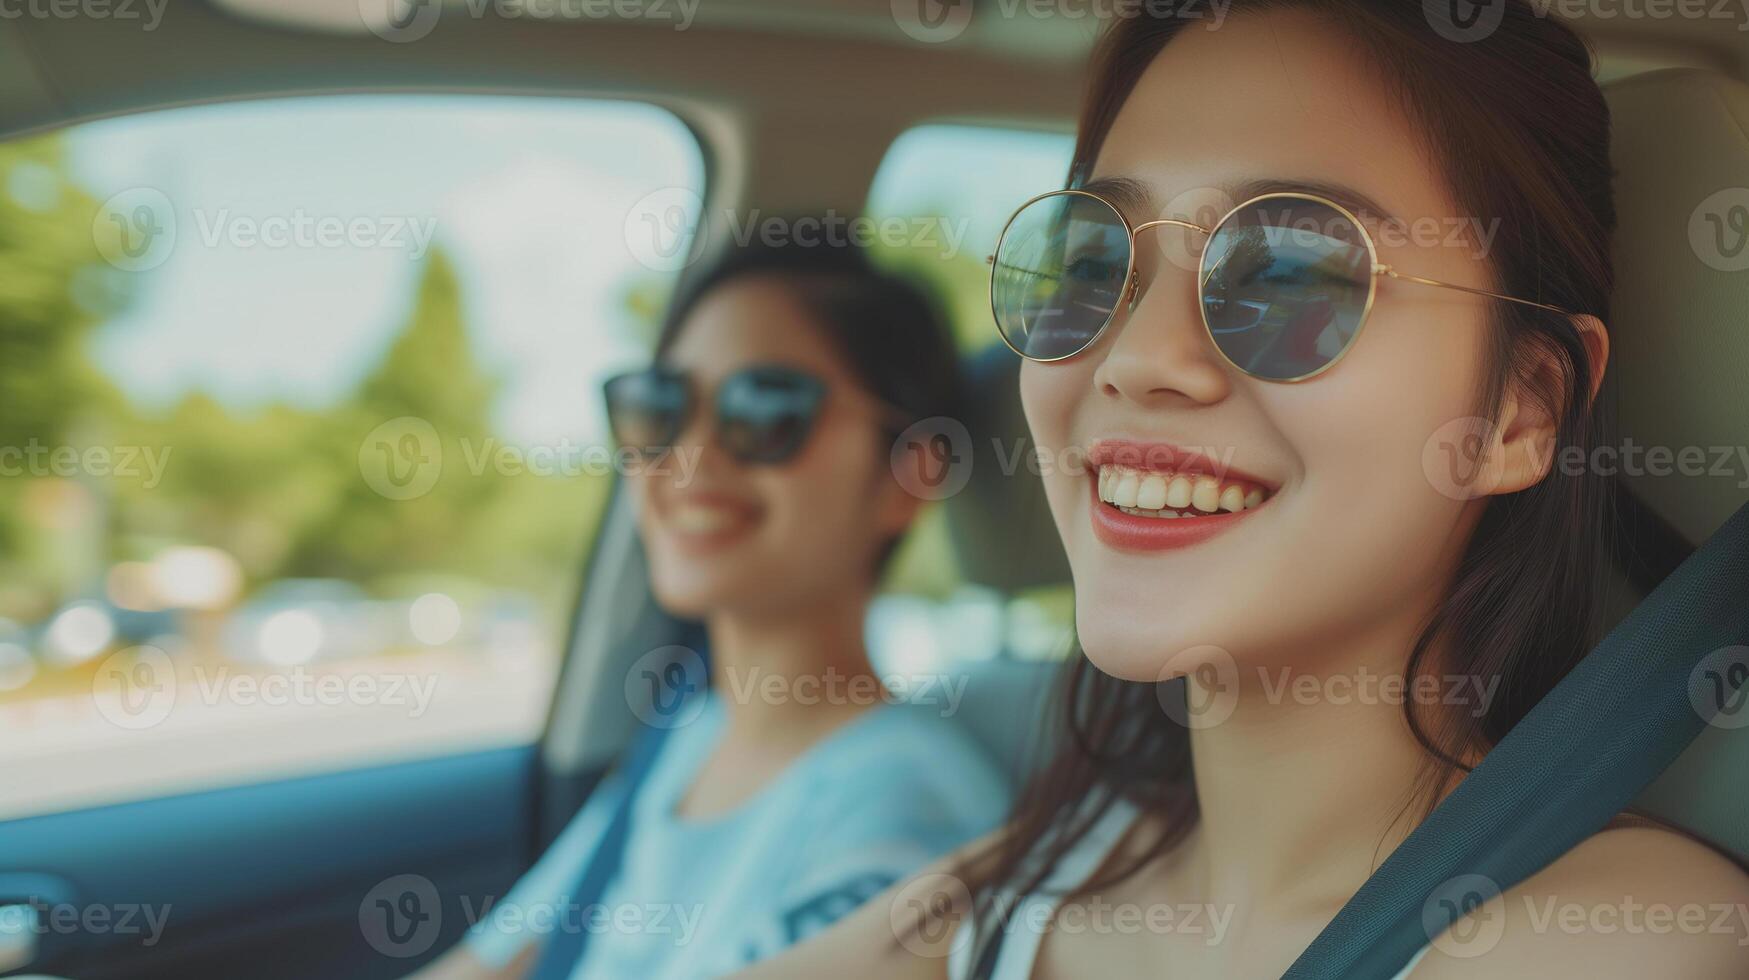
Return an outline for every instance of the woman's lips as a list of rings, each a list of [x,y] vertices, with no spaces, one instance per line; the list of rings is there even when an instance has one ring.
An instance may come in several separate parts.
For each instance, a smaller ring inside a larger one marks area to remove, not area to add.
[[[1250,516],[1257,508],[1175,518],[1142,516],[1130,513],[1100,499],[1097,476],[1088,480],[1092,526],[1095,536],[1106,545],[1123,550],[1158,551],[1189,547],[1207,540]]]
[[[1261,479],[1218,463],[1206,454],[1164,444],[1144,444],[1121,440],[1101,440],[1089,448],[1091,515],[1095,535],[1106,544],[1118,549],[1153,551],[1192,546],[1226,530],[1271,499],[1276,489]]]
[[[1211,476],[1223,481],[1248,483],[1272,491],[1274,487],[1270,481],[1239,469],[1205,450],[1189,449],[1165,443],[1146,443],[1125,439],[1099,439],[1092,442],[1086,450],[1085,461],[1088,467],[1095,470],[1108,465],[1115,465],[1137,470]]]
[[[716,495],[689,495],[668,500],[660,510],[660,523],[675,542],[686,551],[697,553],[714,550],[730,543],[751,531],[757,522],[758,509],[740,501]]]

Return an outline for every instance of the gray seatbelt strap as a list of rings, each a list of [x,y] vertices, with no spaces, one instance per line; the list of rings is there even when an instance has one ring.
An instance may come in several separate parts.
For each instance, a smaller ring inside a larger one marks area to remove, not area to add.
[[[1749,506],[1743,507],[1689,557],[1531,710],[1364,884],[1285,974],[1287,980],[1385,980],[1395,975],[1416,953],[1481,901],[1524,881],[1604,826],[1680,755],[1705,726],[1727,710],[1741,710],[1745,644],[1749,644]]]

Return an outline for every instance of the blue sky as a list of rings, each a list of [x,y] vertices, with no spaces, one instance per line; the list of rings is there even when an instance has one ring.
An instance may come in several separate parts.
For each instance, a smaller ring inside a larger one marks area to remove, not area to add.
[[[627,243],[626,218],[648,194],[702,189],[703,162],[690,131],[663,110],[631,103],[513,97],[361,96],[242,103],[176,110],[86,124],[68,134],[75,178],[99,200],[143,187],[164,193],[176,215],[176,242],[162,265],[141,273],[138,303],[99,331],[94,356],[137,401],[161,405],[197,388],[239,408],[278,400],[317,406],[341,397],[376,360],[404,318],[419,267],[412,228],[427,227],[458,267],[477,356],[507,381],[495,418],[505,437],[524,444],[602,438],[597,379],[643,356],[622,298],[631,282],[666,276],[643,265]],[[971,223],[967,246],[984,253],[1015,203],[1060,183],[1069,145],[1067,136],[931,126],[903,137],[872,189],[871,212],[906,216],[951,205]],[[237,227],[299,216],[313,219],[365,220],[377,234],[403,228],[400,247],[235,245],[224,239]]]

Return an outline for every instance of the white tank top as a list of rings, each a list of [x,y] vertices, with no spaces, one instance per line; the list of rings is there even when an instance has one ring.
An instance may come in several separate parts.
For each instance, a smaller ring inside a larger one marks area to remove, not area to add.
[[[1042,884],[1041,894],[1030,894],[1013,906],[1013,923],[1048,923],[1055,919],[1062,895],[1090,879],[1140,814],[1137,807],[1120,797],[1063,857]],[[1045,931],[1012,924],[1002,935],[990,980],[1030,980]],[[969,920],[952,945],[949,962],[949,980],[970,980],[974,964],[972,957],[978,945]],[[1405,980],[1427,952],[1424,946],[1392,980]],[[1013,901],[1010,893],[1002,895],[1004,905]]]

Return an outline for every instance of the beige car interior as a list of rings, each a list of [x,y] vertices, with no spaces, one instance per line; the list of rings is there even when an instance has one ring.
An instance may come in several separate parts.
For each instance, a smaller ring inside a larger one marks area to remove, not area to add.
[[[383,39],[367,23],[384,0],[180,0],[151,33],[122,20],[0,19],[0,135],[13,136],[108,116],[204,102],[350,92],[464,92],[637,99],[668,106],[695,128],[707,152],[709,208],[860,211],[884,152],[898,134],[922,122],[955,121],[1070,131],[1081,89],[1081,63],[1097,25],[1065,3],[1057,17],[1005,16],[1002,3],[978,3],[963,31],[937,43],[904,29],[903,4],[874,0],[710,0],[684,32],[671,23],[472,15],[464,3],[449,4],[432,33],[408,44]],[[1579,17],[1576,23],[1594,42],[1614,113],[1620,228],[1611,371],[1620,394],[1624,434],[1645,445],[1749,446],[1749,271],[1726,271],[1696,257],[1708,229],[1696,209],[1713,194],[1733,188],[1749,203],[1749,22],[1740,8],[1732,18]],[[621,501],[610,509],[598,543],[545,748],[549,766],[576,773],[604,764],[632,727],[614,669],[657,638],[633,529]],[[976,478],[949,510],[960,561],[968,578],[1007,592],[1066,580],[1067,570],[1037,487],[1028,481]],[[1749,859],[1749,731],[1713,727],[1642,799],[1647,807]],[[1049,670],[1040,664],[999,661],[977,665],[960,719],[1017,771],[1032,763],[1033,710]],[[1635,480],[1629,485],[1645,510],[1692,546],[1749,498],[1744,473],[1712,477]],[[982,390],[978,434],[1022,434],[1012,358],[980,358],[973,366]]]

